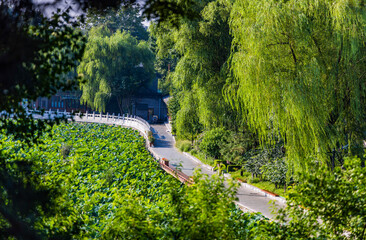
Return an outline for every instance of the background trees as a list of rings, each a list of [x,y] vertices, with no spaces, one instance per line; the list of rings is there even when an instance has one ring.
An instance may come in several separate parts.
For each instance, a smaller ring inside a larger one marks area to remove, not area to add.
[[[146,42],[140,41],[133,37],[127,32],[122,32],[118,31],[114,34],[110,34],[105,27],[95,27],[89,33],[88,41],[84,55],[77,72],[87,81],[81,87],[83,92],[80,100],[92,108],[101,111],[105,111],[105,107],[111,97],[115,95],[121,113],[124,113],[122,103],[123,98],[131,96],[138,88],[152,80],[154,75],[154,56]]]
[[[127,7],[121,6],[117,9],[118,8],[106,8],[101,11],[94,9],[88,9],[84,26],[85,29],[89,30],[94,27],[101,26],[105,27],[107,29],[112,33],[119,31],[124,32],[124,31],[128,32],[139,40],[143,40],[147,41],[149,37],[147,31],[143,25],[143,21],[145,20],[144,16],[139,13],[141,9],[140,5],[133,4]]]

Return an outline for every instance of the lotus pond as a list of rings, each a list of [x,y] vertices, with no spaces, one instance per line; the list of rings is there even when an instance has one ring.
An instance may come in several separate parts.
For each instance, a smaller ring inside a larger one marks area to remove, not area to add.
[[[38,192],[44,192],[48,197],[47,207],[42,205],[42,198],[35,207],[34,211],[26,211],[20,214],[25,222],[29,222],[38,233],[46,239],[211,239],[235,239],[247,236],[253,232],[252,228],[261,217],[260,215],[243,214],[231,203],[235,198],[235,187],[225,188],[223,182],[219,177],[205,178],[199,172],[195,177],[196,184],[188,188],[163,171],[145,148],[145,141],[137,131],[116,126],[93,124],[81,124],[71,123],[55,126],[45,134],[40,144],[28,146],[5,135],[0,135],[1,157],[5,159],[4,169],[18,178],[23,178],[23,182],[30,182],[36,186]],[[13,192],[5,188],[1,196],[9,208],[18,203],[9,195]],[[32,167],[27,171],[20,170],[21,162],[26,162]],[[0,218],[0,225],[7,225]],[[29,201],[36,196],[28,195]],[[21,174],[27,172],[26,176]]]

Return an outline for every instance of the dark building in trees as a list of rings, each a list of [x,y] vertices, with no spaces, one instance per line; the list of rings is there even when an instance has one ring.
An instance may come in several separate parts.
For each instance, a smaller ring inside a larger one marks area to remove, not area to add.
[[[57,92],[54,96],[53,94],[50,98],[42,97],[37,98],[37,100],[32,103],[32,108],[37,109],[42,109],[56,111],[58,110],[61,111],[73,112],[80,111],[85,113],[88,109],[90,112],[90,110],[87,106],[80,103],[80,98],[81,94],[80,91],[69,91],[65,92]]]
[[[148,121],[152,120],[153,116],[157,116],[159,120],[166,121],[168,112],[166,103],[163,100],[163,94],[158,91],[157,80],[158,79],[154,79],[148,86],[144,86],[139,89],[133,96],[122,99],[123,113],[127,113],[135,115],[140,117]],[[117,103],[116,97],[112,97],[106,107],[106,112],[110,113],[119,114],[120,110]]]

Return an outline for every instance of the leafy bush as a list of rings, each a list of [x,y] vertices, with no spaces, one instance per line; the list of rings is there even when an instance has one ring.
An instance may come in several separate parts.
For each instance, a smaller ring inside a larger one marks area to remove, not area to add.
[[[227,138],[227,142],[222,144],[220,151],[222,158],[229,162],[234,164],[243,165],[246,159],[245,158],[245,153],[252,149],[254,149],[257,144],[255,135],[247,130],[243,132],[230,132],[229,136]]]
[[[263,166],[262,167],[263,177],[268,180],[274,183],[276,188],[280,185],[286,185],[287,165],[285,161],[285,158],[280,158],[268,162]]]
[[[260,179],[258,178],[251,178],[247,181],[250,183],[256,183],[260,182]]]
[[[175,135],[176,133],[176,118],[177,114],[180,109],[180,106],[179,101],[177,97],[174,96],[170,98],[168,102],[168,113],[169,115],[172,128],[172,134]]]
[[[183,101],[180,104],[180,108],[176,115],[175,125],[176,129],[177,136],[182,139],[189,139],[193,143],[194,140],[202,130],[202,125],[200,124],[197,112],[197,100],[193,94],[189,92],[189,94],[184,95]]]
[[[263,170],[263,166],[267,165],[276,160],[284,157],[284,154],[282,150],[282,144],[277,144],[272,148],[265,148],[258,150],[253,150],[247,153],[246,154],[247,160],[244,165],[247,171],[251,173],[253,178],[254,177],[258,177],[262,178]]]
[[[177,141],[176,146],[181,152],[189,152],[191,150],[192,146],[190,141],[186,140],[179,140],[181,141]]]
[[[262,166],[264,166],[268,161],[267,155],[262,151],[257,151],[255,156],[252,152],[253,156],[248,158],[248,159],[245,164],[245,166],[246,170],[252,174],[252,178],[263,175],[262,174]]]
[[[287,202],[287,216],[281,219],[292,219],[285,224],[285,231],[294,235],[294,239],[314,239],[314,236],[322,236],[317,239],[365,239],[366,213],[366,168],[362,166],[362,161],[357,158],[345,158],[345,164],[341,167],[335,167],[333,171],[329,171],[326,165],[307,173],[300,174],[301,180],[301,184],[297,184],[290,192]]]
[[[148,141],[152,144],[154,144],[155,140],[154,136],[153,135],[152,131],[149,131],[148,134]]]
[[[217,171],[217,170],[225,168],[226,170],[226,161],[222,160],[215,160],[214,163],[214,170]]]
[[[220,151],[223,145],[227,142],[228,132],[228,131],[223,128],[216,128],[209,131],[205,132],[201,142],[199,143],[199,147],[201,151],[210,156],[215,158],[219,158],[222,156],[221,155]]]

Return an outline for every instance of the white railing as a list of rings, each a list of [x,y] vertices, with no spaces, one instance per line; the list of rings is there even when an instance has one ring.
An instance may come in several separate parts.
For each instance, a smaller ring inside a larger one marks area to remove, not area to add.
[[[148,139],[148,133],[151,129],[150,124],[145,120],[137,116],[125,114],[121,115],[110,114],[108,113],[104,115],[100,113],[94,113],[96,112],[90,113],[86,112],[85,114],[81,113],[75,113],[73,119],[77,122],[99,123],[108,124],[114,124],[123,126],[133,128],[141,132],[145,139]],[[65,117],[71,119],[73,114],[69,112],[64,111],[64,112],[48,110],[43,112],[45,113],[42,116],[40,112],[41,111],[31,110],[27,112],[33,115],[34,118],[51,118],[51,119],[59,117]]]

